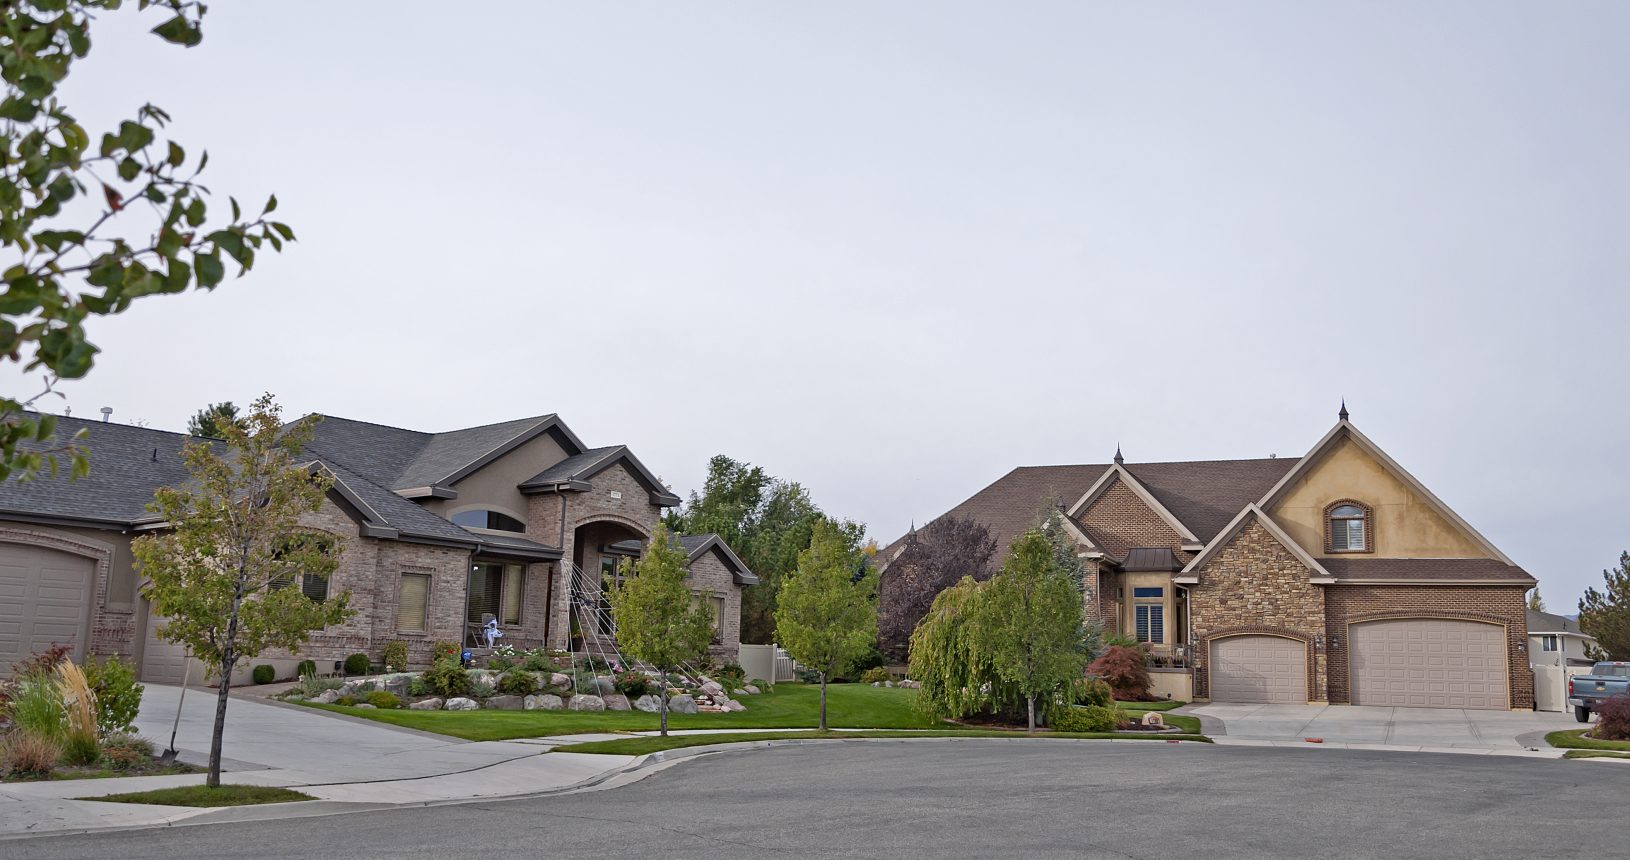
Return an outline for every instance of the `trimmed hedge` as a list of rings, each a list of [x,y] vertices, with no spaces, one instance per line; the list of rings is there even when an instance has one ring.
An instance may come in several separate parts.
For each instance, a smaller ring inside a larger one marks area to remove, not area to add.
[[[354,653],[344,658],[344,671],[347,676],[358,676],[368,674],[370,663],[368,655],[364,653]]]
[[[1117,727],[1117,718],[1113,709],[1100,706],[1085,706],[1083,707],[1069,707],[1056,710],[1050,715],[1050,729],[1060,732],[1114,732]]]
[[[268,664],[261,664],[253,667],[251,674],[252,681],[256,684],[267,684],[275,681],[276,673],[274,667]]]

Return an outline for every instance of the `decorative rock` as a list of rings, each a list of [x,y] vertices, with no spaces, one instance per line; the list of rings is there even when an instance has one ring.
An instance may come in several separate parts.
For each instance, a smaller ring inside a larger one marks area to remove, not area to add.
[[[641,711],[651,713],[657,713],[660,709],[660,701],[657,696],[647,694],[639,697],[633,703],[633,707]]]
[[[535,709],[542,710],[562,710],[565,706],[564,700],[560,696],[552,694],[541,694],[534,697],[528,697],[534,699],[534,703]]]
[[[710,696],[723,696],[725,692],[722,686],[716,682],[710,680],[703,683],[700,688],[703,693]]]
[[[737,689],[731,692],[731,696],[737,696],[748,695],[747,690],[743,689]]]
[[[883,682],[883,686],[887,688],[891,688],[895,687],[894,681],[890,680]]]
[[[408,707],[415,710],[438,710],[442,709],[444,703],[442,698],[430,698],[413,702]]]
[[[600,696],[585,694],[581,694],[572,697],[568,704],[569,710],[580,711],[601,711],[606,710],[606,703]]]
[[[1142,719],[1142,724],[1147,727],[1164,727],[1165,724],[1162,715],[1158,712],[1149,712],[1144,715]]]
[[[871,686],[875,688],[879,688],[882,686],[882,682],[871,682]]]
[[[607,710],[612,711],[628,711],[632,709],[628,699],[625,695],[613,693],[602,697]]]
[[[571,678],[564,673],[553,673],[549,676],[548,685],[563,688],[571,686]]]
[[[305,697],[299,694],[290,694],[283,699],[284,702],[295,703],[305,701]]]
[[[504,710],[518,710],[523,708],[523,697],[511,695],[497,695],[489,698],[481,704],[483,709]]]
[[[456,697],[446,701],[444,705],[446,710],[455,711],[471,711],[479,709],[478,703],[472,699],[463,697]]]
[[[725,711],[734,712],[746,711],[746,706],[737,701],[731,699],[721,703]]]
[[[680,695],[672,697],[669,701],[668,707],[671,712],[685,714],[694,714],[698,712],[698,706],[695,698],[689,695]]]
[[[755,695],[761,692],[760,688],[755,685],[749,684],[743,688],[746,693]]]
[[[321,704],[332,704],[341,697],[341,693],[337,690],[325,690],[320,693],[310,701]]]
[[[362,703],[354,706],[357,709],[375,709],[377,706],[367,703]]]

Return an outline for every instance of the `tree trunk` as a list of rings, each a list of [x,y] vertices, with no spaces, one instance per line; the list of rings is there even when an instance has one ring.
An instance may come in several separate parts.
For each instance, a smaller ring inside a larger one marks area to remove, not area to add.
[[[1034,695],[1027,697],[1027,715],[1028,721],[1027,728],[1027,732],[1034,734],[1036,729],[1035,700]]]
[[[820,675],[821,681],[820,702],[818,727],[818,731],[823,733],[827,731],[827,673],[823,671]]]
[[[211,788],[219,787],[225,721],[231,684],[231,673],[237,658],[229,650],[221,663],[222,669],[213,728],[206,785]],[[235,628],[235,616],[231,625]]]
[[[660,699],[660,736],[668,737],[668,685],[666,679],[668,671],[662,670],[662,678],[659,683]]]

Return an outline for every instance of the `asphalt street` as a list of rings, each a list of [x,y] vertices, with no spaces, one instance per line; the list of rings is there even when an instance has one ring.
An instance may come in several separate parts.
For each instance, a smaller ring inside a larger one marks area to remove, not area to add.
[[[294,819],[0,842],[0,855],[9,859],[101,857],[140,858],[423,857],[837,857],[1336,858],[1623,857],[1622,803],[1630,794],[1630,765],[1441,754],[1170,745],[958,740],[951,742],[853,742],[773,748],[697,757],[620,788],[563,796]]]

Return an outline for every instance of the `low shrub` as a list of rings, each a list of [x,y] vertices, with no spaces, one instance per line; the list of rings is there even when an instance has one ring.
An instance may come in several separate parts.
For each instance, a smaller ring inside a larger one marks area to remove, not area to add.
[[[1098,676],[1111,687],[1115,699],[1126,701],[1145,701],[1149,699],[1150,676],[1145,663],[1145,656],[1141,649],[1117,645],[1111,647],[1088,667],[1089,673]]]
[[[457,662],[462,650],[456,642],[442,640],[436,642],[433,647],[433,663],[441,660],[450,658]]]
[[[514,645],[504,644],[496,647],[488,659],[488,668],[499,671],[506,670],[519,664],[521,657],[520,653]]]
[[[1059,708],[1053,711],[1050,717],[1050,728],[1055,731],[1064,732],[1113,732],[1117,727],[1118,723],[1114,708],[1092,705],[1087,706]]]
[[[552,672],[556,670],[556,664],[549,654],[543,649],[532,649],[525,652],[522,657],[520,665],[527,670],[537,672]]]
[[[846,678],[856,678],[869,669],[886,666],[887,656],[873,643],[864,654],[850,663],[845,670],[838,673]]]
[[[422,697],[429,695],[429,688],[425,681],[422,677],[416,676],[409,679],[407,688],[409,697]]]
[[[728,691],[740,688],[746,684],[746,671],[737,663],[727,663],[720,668],[715,677]]]
[[[651,681],[643,672],[635,671],[627,671],[617,675],[614,680],[614,687],[617,692],[631,699],[645,695],[650,691]]]
[[[312,674],[303,674],[299,681],[299,691],[305,698],[312,698],[327,690],[338,689],[344,685],[339,679],[327,678],[319,678]]]
[[[497,691],[506,695],[523,696],[531,694],[536,691],[538,685],[536,676],[529,671],[519,666],[515,666],[506,670],[500,675],[496,685]]]
[[[344,706],[353,706],[359,703],[359,699],[355,696],[346,695],[348,696],[341,696],[335,700],[334,704]]]
[[[814,669],[800,667],[797,671],[797,676],[800,682],[807,684],[819,684],[821,681],[821,673]]]
[[[585,656],[576,661],[576,668],[594,673],[598,673],[602,674],[611,671],[612,667],[609,661],[602,658],[591,656]]]
[[[762,692],[772,689],[773,685],[763,679],[755,678],[750,680],[749,685],[758,689]]]
[[[63,660],[72,658],[72,645],[54,644],[48,648],[32,654],[26,658],[13,664],[11,675],[15,678],[24,678],[39,675],[49,675],[55,672],[56,668]]]
[[[256,684],[267,684],[273,682],[276,676],[275,668],[269,664],[260,664],[253,667],[251,674],[251,680]]]
[[[145,687],[137,682],[134,665],[114,655],[99,660],[88,661],[85,670],[95,696],[98,731],[105,736],[129,731],[137,717]]]
[[[382,661],[387,672],[398,672],[403,671],[407,668],[408,658],[408,645],[406,641],[400,640],[392,640],[385,645],[382,652]]]
[[[420,676],[429,691],[437,696],[450,697],[466,695],[470,691],[471,678],[468,672],[461,666],[456,658],[444,658],[437,661]]]
[[[0,745],[0,773],[38,777],[48,775],[62,757],[62,747],[58,738],[26,730],[12,730]]]
[[[399,697],[387,691],[377,690],[363,695],[363,701],[379,709],[398,709],[401,705]]]
[[[308,659],[302,660],[297,664],[295,675],[300,678],[316,675],[316,665],[314,661]]]
[[[344,659],[343,666],[345,675],[349,676],[368,675],[370,662],[367,653],[353,653]]]
[[[470,677],[468,695],[477,698],[487,698],[493,696],[497,691],[496,685],[484,676],[470,673]]]
[[[115,770],[129,770],[140,766],[153,759],[153,746],[151,742],[136,735],[119,733],[110,735],[101,742],[101,761],[108,767]]]
[[[1104,707],[1112,707],[1114,699],[1112,689],[1108,683],[1098,678],[1082,678],[1075,682],[1073,690],[1073,703],[1077,705]]]
[[[886,668],[880,666],[867,669],[860,675],[860,682],[868,684],[885,682],[890,680],[890,676]]]
[[[1604,700],[1597,705],[1595,711],[1598,716],[1598,724],[1592,732],[1590,737],[1606,740],[1630,740],[1630,694],[1621,694]]]

